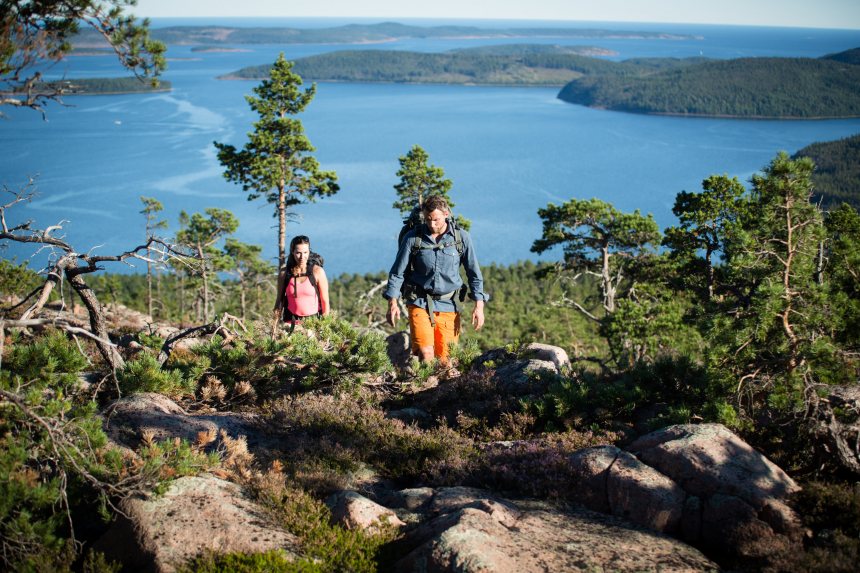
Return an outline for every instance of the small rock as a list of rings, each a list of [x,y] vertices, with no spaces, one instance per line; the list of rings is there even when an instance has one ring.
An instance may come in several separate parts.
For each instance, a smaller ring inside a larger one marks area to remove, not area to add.
[[[565,368],[570,367],[570,360],[566,351],[560,347],[551,345],[533,342],[527,345],[524,350],[525,354],[530,357],[543,361],[553,362],[556,370],[560,372]]]
[[[373,533],[379,532],[384,524],[400,528],[406,525],[393,511],[353,491],[345,491],[332,495],[326,502],[332,512],[332,521],[340,524],[349,529],[361,529]]]
[[[399,369],[403,369],[410,365],[412,355],[410,338],[408,331],[401,331],[389,335],[386,339],[387,352],[389,359],[394,366]]]

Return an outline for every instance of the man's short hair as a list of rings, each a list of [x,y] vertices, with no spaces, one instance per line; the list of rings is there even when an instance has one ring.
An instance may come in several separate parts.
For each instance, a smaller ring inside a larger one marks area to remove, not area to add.
[[[437,195],[433,195],[425,200],[423,204],[422,209],[425,214],[429,214],[438,209],[439,210],[445,213],[449,213],[450,209],[448,204],[444,197]]]

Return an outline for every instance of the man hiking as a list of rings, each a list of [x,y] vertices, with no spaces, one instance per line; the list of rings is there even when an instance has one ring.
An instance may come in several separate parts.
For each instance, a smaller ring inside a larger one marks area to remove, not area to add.
[[[475,307],[472,316],[472,324],[477,331],[484,325],[484,304],[488,297],[483,291],[483,279],[470,235],[453,222],[447,201],[441,196],[436,195],[428,198],[421,207],[425,222],[417,224],[402,237],[396,259],[390,271],[384,297],[390,301],[386,319],[394,327],[401,315],[397,300],[402,296],[408,308],[412,351],[426,362],[437,358],[444,364],[449,364],[449,347],[457,343],[460,332],[460,306],[465,297],[465,289],[459,273],[460,263],[464,266]]]

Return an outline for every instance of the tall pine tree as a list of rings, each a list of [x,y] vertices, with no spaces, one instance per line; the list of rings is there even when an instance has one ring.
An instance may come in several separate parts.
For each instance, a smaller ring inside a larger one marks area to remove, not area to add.
[[[300,89],[303,83],[301,77],[292,71],[293,63],[287,61],[281,53],[270,72],[270,77],[253,89],[255,96],[246,96],[249,106],[260,116],[241,151],[231,145],[215,142],[220,163],[226,168],[224,175],[227,180],[241,185],[251,201],[262,197],[275,206],[275,214],[278,219],[278,248],[279,268],[286,263],[286,223],[289,208],[301,203],[332,195],[339,190],[336,173],[321,170],[318,162],[311,154],[315,149],[305,134],[303,125],[295,116],[304,110],[314,97],[316,89],[314,85],[304,90]]]

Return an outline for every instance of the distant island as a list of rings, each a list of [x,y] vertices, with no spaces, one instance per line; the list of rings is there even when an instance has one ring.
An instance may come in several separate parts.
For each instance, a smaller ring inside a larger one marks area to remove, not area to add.
[[[860,134],[834,141],[824,142],[817,142],[805,147],[797,152],[794,157],[810,157],[815,161],[816,169],[813,175],[813,180],[815,187],[814,202],[820,202],[823,208],[827,210],[837,207],[843,203],[847,203],[856,209],[860,210]]]
[[[356,24],[324,28],[197,26],[179,26],[151,29],[151,36],[168,44],[198,45],[249,44],[306,44],[310,43],[355,44],[382,43],[411,38],[437,39],[472,38],[579,38],[671,40],[701,39],[693,35],[638,31],[622,31],[599,29],[555,28],[523,28],[497,29],[468,26],[414,26],[391,22],[373,24]],[[104,46],[105,42],[103,38],[90,29],[82,29],[73,41],[76,47]]]
[[[172,88],[170,82],[161,80],[156,87],[147,81],[143,81],[135,77],[123,77],[121,78],[91,78],[46,82],[38,85],[37,90],[61,91],[63,95],[109,95],[145,93],[169,92]]]
[[[609,63],[591,56],[613,54],[609,50],[587,46],[569,46],[517,44],[453,50],[441,53],[431,53],[388,50],[362,50],[340,51],[297,59],[294,68],[294,72],[311,81],[424,83],[450,84],[538,86],[562,86],[573,79],[588,74],[600,73]],[[260,79],[268,77],[270,64],[244,68],[223,76],[219,79]]]
[[[196,46],[189,50],[193,53],[231,53],[248,52],[251,50],[240,48],[227,47],[203,46]]]
[[[441,53],[410,52],[397,50],[346,50],[297,59],[294,70],[305,79],[312,81],[423,83],[517,86],[563,86],[558,96],[562,101],[603,109],[636,113],[705,117],[760,119],[823,119],[860,117],[860,48],[819,58],[745,58],[730,60],[714,60],[703,58],[640,58],[617,62],[593,57],[607,54],[594,47],[523,44],[457,49]],[[243,68],[220,78],[260,80],[268,76],[270,64]]]
[[[604,72],[574,79],[561,90],[559,98],[568,102],[597,108],[638,113],[739,118],[790,119],[860,118],[860,67],[857,63],[860,50],[851,50],[821,58],[748,58],[720,61],[705,61],[658,70],[637,67],[648,60],[612,63],[604,68]]]

